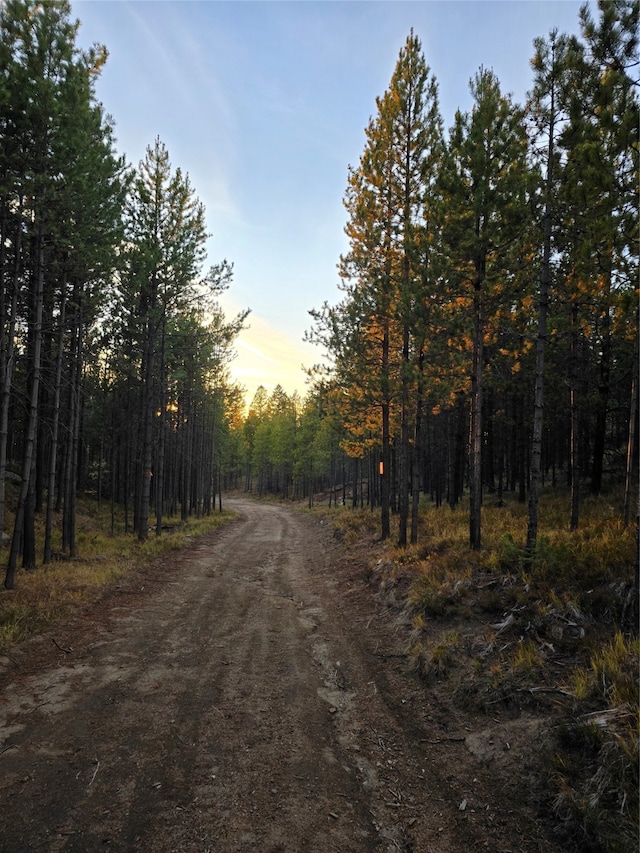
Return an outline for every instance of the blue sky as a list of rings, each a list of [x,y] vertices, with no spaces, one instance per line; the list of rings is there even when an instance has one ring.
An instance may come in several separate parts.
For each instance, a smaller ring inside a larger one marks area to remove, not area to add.
[[[556,27],[562,32],[578,32],[579,1],[556,0],[290,0],[76,0],[71,11],[82,22],[79,44],[103,43],[110,57],[97,86],[97,95],[114,119],[118,150],[136,165],[157,135],[167,145],[173,166],[186,171],[207,212],[209,264],[226,258],[235,264],[234,281],[222,304],[229,315],[250,307],[249,329],[241,334],[231,372],[251,398],[261,383],[270,391],[279,382],[287,392],[306,393],[302,368],[319,360],[321,352],[302,340],[311,323],[308,310],[340,299],[336,264],[347,247],[343,229],[347,218],[342,203],[349,163],[356,166],[365,144],[364,128],[375,111],[375,98],[386,90],[400,51],[412,27],[422,42],[426,61],[438,81],[440,106],[446,129],[451,126],[456,109],[470,109],[469,81],[481,66],[494,69],[504,91],[522,103],[531,84],[532,40]]]

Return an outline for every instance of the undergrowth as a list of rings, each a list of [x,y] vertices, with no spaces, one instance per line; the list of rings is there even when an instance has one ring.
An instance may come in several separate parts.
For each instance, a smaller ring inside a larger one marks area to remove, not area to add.
[[[639,749],[640,729],[638,707],[638,694],[640,642],[637,637],[627,637],[617,631],[612,640],[595,651],[591,657],[589,669],[577,668],[572,675],[570,690],[576,702],[576,713],[563,721],[559,733],[557,749],[552,756],[551,782],[556,793],[552,805],[563,832],[581,850],[603,850],[607,853],[623,853],[637,848],[639,821],[638,799],[640,754]],[[596,705],[594,711],[578,713],[589,703]]]
[[[494,716],[502,712],[517,716],[525,708],[553,719],[546,762],[541,762],[540,788],[546,790],[549,815],[571,850],[625,853],[638,847],[639,654],[634,566],[637,559],[636,530],[622,527],[620,510],[610,499],[590,498],[582,503],[580,529],[568,532],[568,497],[548,494],[541,500],[538,544],[533,554],[525,552],[527,506],[515,502],[483,507],[483,549],[475,552],[468,547],[468,510],[422,506],[419,543],[400,550],[388,542],[371,569],[371,576],[394,607],[402,607],[411,627],[407,652],[414,669],[464,711]],[[345,511],[335,516],[348,542],[372,536],[371,517]]]
[[[367,509],[352,509],[337,504],[330,510],[325,507],[317,506],[310,510],[304,510],[310,514],[329,521],[336,537],[348,545],[353,544],[365,536],[373,538],[379,533],[379,515]]]

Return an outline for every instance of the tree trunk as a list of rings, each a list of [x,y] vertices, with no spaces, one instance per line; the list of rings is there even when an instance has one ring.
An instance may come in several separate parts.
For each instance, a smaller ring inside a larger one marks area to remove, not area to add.
[[[166,343],[166,317],[163,313],[160,350],[159,383],[159,423],[158,446],[155,487],[156,524],[155,531],[157,536],[161,535],[163,522],[165,481],[164,473],[165,465],[166,419],[166,404],[167,406],[165,351]]]
[[[470,545],[473,550],[480,550],[481,544],[482,464],[482,376],[484,333],[484,304],[482,288],[482,277],[480,273],[474,287],[474,336],[473,343],[471,405],[470,447]]]
[[[153,384],[155,351],[154,342],[153,315],[147,317],[147,329],[145,347],[145,361],[143,395],[142,422],[142,450],[141,457],[142,467],[139,484],[140,494],[138,522],[138,540],[145,541],[148,537],[150,502],[151,495],[153,427]]]
[[[602,342],[599,373],[594,436],[590,490],[593,495],[601,494],[602,484],[604,455],[606,439],[607,417],[609,401],[610,387],[611,353],[611,339],[609,306],[602,313]],[[606,297],[610,296],[610,269],[608,269],[602,277],[607,281],[602,295]]]
[[[190,396],[187,394],[187,404],[185,408],[184,414],[183,439],[182,443],[183,449],[183,470],[182,474],[183,478],[181,510],[181,521],[187,521],[189,516],[189,509],[191,494],[192,460],[192,434],[193,430],[192,403]]]
[[[22,478],[15,518],[14,529],[5,578],[5,588],[10,589],[14,587],[16,565],[24,528],[25,508],[34,455],[38,413],[39,390],[41,367],[42,325],[44,282],[44,222],[41,215],[38,222],[36,280],[34,300],[34,308],[32,376],[22,467]]]
[[[389,538],[390,534],[390,486],[391,464],[390,439],[390,414],[389,391],[389,320],[385,317],[384,322],[382,362],[383,397],[382,408],[382,455],[380,475],[381,521],[381,540],[383,541]]]
[[[43,564],[51,562],[51,547],[53,520],[53,513],[55,497],[55,485],[57,469],[58,436],[59,430],[60,408],[62,369],[64,346],[64,331],[66,308],[66,272],[63,276],[59,323],[58,346],[57,350],[54,386],[53,417],[51,435],[51,449],[49,463],[46,510],[45,515],[45,529],[43,555]]]
[[[401,432],[399,470],[399,504],[398,547],[404,548],[407,544],[407,533],[409,510],[409,453],[410,449],[409,444],[409,329],[406,322],[403,327],[401,394],[402,398],[401,409]]]
[[[522,395],[518,390],[516,393],[516,401],[517,423],[516,437],[517,445],[516,451],[517,465],[518,493],[518,502],[524,504],[526,500],[527,468],[527,453],[526,430],[524,411],[525,402]]]
[[[4,336],[0,350],[0,396],[0,538],[5,531],[6,472],[8,437],[9,411],[13,373],[15,342],[15,333],[18,299],[21,248],[22,244],[22,220],[23,200],[21,196],[17,212],[18,223],[16,227],[14,269],[13,268],[10,314],[7,322],[6,311],[5,290],[2,286],[2,299],[1,332]]]
[[[637,438],[638,400],[638,378],[639,368],[638,337],[636,334],[632,372],[631,405],[629,419],[626,462],[624,505],[623,522],[626,529],[630,520],[632,495],[633,473],[634,467],[633,463]],[[640,502],[638,508],[640,509]]]
[[[22,565],[24,569],[31,570],[36,569],[36,538],[35,523],[36,501],[35,487],[36,467],[35,457],[37,452],[38,439],[36,438],[35,447],[31,465],[31,470],[25,506],[22,540]]]
[[[550,207],[552,172],[552,160],[554,128],[553,97],[552,93],[552,114],[549,133],[549,148],[547,162],[547,201],[545,205],[543,228],[543,251],[538,308],[538,324],[536,346],[536,368],[534,398],[534,410],[530,467],[526,550],[531,553],[536,548],[538,529],[538,506],[542,461],[544,366],[547,331],[547,312],[550,275],[551,235],[551,212]]]
[[[574,304],[571,312],[572,320],[570,366],[570,485],[571,497],[570,532],[577,530],[579,522],[580,490],[580,469],[579,436],[580,430],[577,387],[578,381],[577,371],[578,345],[577,315],[579,311]]]
[[[66,549],[71,557],[76,557],[76,512],[78,453],[80,433],[80,399],[82,375],[82,310],[80,304],[79,288],[74,286],[75,319],[73,325],[73,341],[71,353],[72,366],[69,384],[70,401],[68,423],[68,444],[65,462],[64,485],[63,523],[63,549]]]
[[[416,398],[413,451],[412,458],[412,499],[410,544],[416,544],[418,540],[418,531],[420,492],[421,452],[422,447],[421,440],[423,402],[422,395],[422,374],[424,362],[424,353],[421,346],[418,361],[419,374],[418,387]]]

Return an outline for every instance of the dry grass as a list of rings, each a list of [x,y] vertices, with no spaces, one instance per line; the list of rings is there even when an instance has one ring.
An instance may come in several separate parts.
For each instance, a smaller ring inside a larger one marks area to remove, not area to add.
[[[558,735],[547,765],[548,809],[571,849],[625,853],[637,847],[638,829],[640,716],[637,625],[630,624],[634,566],[637,556],[636,529],[621,526],[621,507],[607,498],[587,498],[582,505],[579,531],[568,532],[569,496],[546,494],[540,504],[539,544],[533,556],[525,552],[527,507],[514,501],[498,506],[486,500],[482,517],[483,549],[475,552],[468,547],[468,508],[422,506],[420,544],[399,551],[391,542],[376,551],[373,577],[394,606],[404,606],[406,621],[412,626],[407,651],[416,670],[464,711],[518,714],[522,708],[555,715]],[[367,540],[378,532],[379,516],[338,510],[330,517],[345,533],[346,541]],[[401,603],[396,598],[400,588],[407,590]]]
[[[301,511],[327,521],[331,524],[336,537],[348,545],[353,544],[363,538],[375,538],[379,533],[379,514],[363,509],[352,509],[338,504],[329,509],[325,506],[316,506],[311,509],[301,508]]]
[[[640,721],[638,701],[640,642],[637,636],[626,636],[618,630],[610,641],[602,644],[592,653],[588,667],[577,667],[571,675],[567,686],[575,701],[574,713],[563,721],[557,749],[552,758],[552,783],[555,793],[552,807],[564,833],[575,840],[585,849],[596,849],[612,853],[622,853],[637,848],[639,822],[638,798],[640,755]]]
[[[12,646],[38,633],[48,630],[80,608],[94,600],[107,588],[132,570],[145,565],[162,554],[182,547],[192,538],[206,533],[219,526],[233,516],[228,512],[218,513],[183,524],[178,519],[169,519],[166,525],[170,528],[158,538],[152,531],[147,541],[141,542],[133,535],[124,533],[124,524],[121,517],[117,519],[114,536],[110,534],[111,526],[111,511],[107,505],[87,500],[80,505],[77,520],[77,557],[72,559],[61,555],[60,541],[54,541],[54,558],[51,563],[29,571],[19,569],[16,574],[15,589],[0,591],[0,653],[7,654]],[[36,533],[42,538],[42,530]]]

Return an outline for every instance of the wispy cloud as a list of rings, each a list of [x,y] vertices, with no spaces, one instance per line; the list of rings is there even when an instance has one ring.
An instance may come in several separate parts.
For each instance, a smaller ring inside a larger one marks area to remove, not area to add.
[[[248,319],[248,328],[242,332],[236,342],[236,357],[229,366],[232,379],[245,387],[246,391],[245,398],[250,402],[259,386],[263,386],[270,393],[278,384],[289,394],[297,393],[304,397],[306,389],[306,377],[304,366],[309,366],[318,359],[317,349],[277,329],[262,317],[252,313]],[[227,293],[220,299],[220,303],[227,316],[234,316],[240,308],[234,297]]]
[[[258,348],[258,347],[241,338],[236,342],[240,348],[247,350],[254,355],[263,360],[276,365],[280,364],[277,360],[267,355]]]

